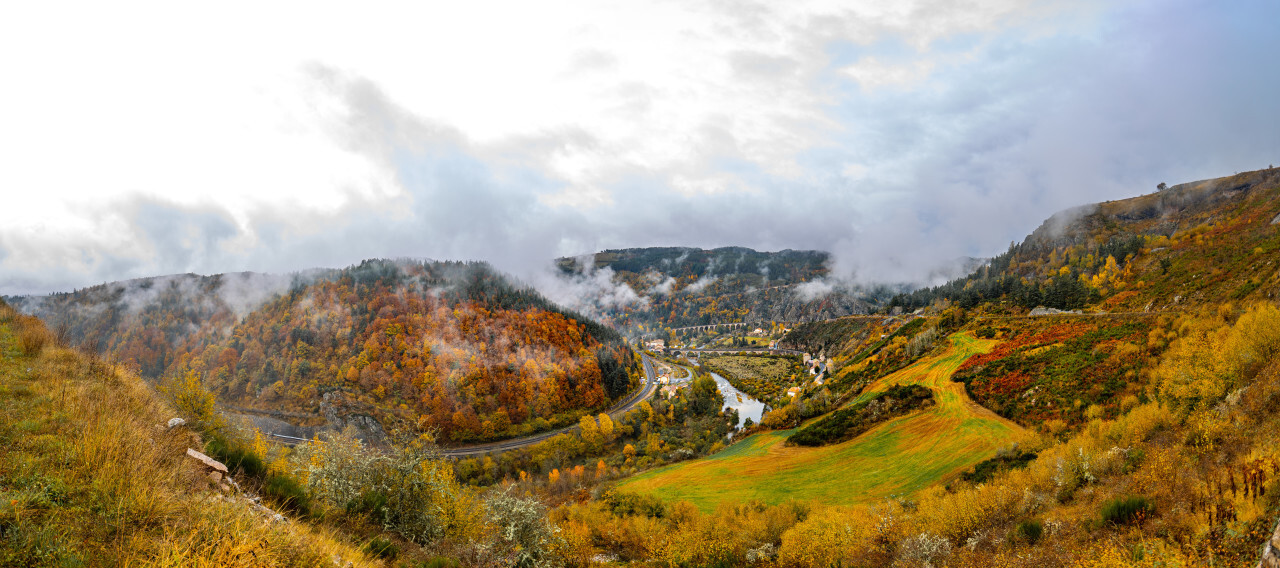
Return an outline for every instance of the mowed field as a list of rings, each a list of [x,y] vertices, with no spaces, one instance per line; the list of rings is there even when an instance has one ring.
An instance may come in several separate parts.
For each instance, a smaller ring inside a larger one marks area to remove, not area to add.
[[[632,477],[618,485],[621,490],[653,494],[667,501],[687,500],[703,511],[712,511],[722,502],[733,503],[754,500],[775,504],[793,500],[845,505],[872,502],[890,495],[908,494],[948,478],[995,454],[996,450],[1031,436],[1027,431],[968,399],[962,384],[950,382],[950,377],[968,357],[991,350],[996,341],[976,339],[966,333],[950,336],[950,346],[943,354],[923,359],[868,386],[862,398],[897,384],[920,384],[933,389],[938,404],[923,411],[889,421],[852,440],[819,448],[786,447],[783,443],[792,430],[758,434],[708,458],[674,464]]]

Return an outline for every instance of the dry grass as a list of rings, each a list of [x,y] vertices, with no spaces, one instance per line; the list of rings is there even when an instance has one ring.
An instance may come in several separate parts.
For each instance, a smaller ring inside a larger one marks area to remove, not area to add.
[[[140,378],[55,344],[40,321],[14,314],[8,306],[0,305],[0,566],[19,565],[290,566],[332,566],[332,556],[371,566],[355,548],[299,522],[273,525],[241,499],[227,499],[216,494],[184,455],[187,447],[201,447],[198,437],[183,427],[170,431],[162,426],[173,414]]]
[[[23,354],[30,356],[39,355],[46,347],[53,344],[53,336],[39,320],[33,316],[17,315],[14,318],[18,331],[18,344]]]

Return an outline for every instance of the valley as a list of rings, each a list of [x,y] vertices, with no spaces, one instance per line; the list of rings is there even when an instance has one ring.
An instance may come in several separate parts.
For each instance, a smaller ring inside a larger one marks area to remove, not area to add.
[[[487,264],[377,260],[296,275],[181,275],[105,284],[63,294],[10,298],[0,308],[0,439],[0,559],[11,564],[42,554],[61,563],[108,556],[118,563],[153,563],[174,545],[173,565],[232,565],[223,550],[261,554],[273,564],[320,566],[313,549],[364,565],[724,566],[990,566],[1252,565],[1280,515],[1280,456],[1272,445],[1280,377],[1280,177],[1270,169],[1166,188],[1160,192],[1065,212],[968,274],[933,287],[834,285],[810,298],[805,284],[831,278],[825,255],[813,252],[675,248],[614,250],[557,264],[565,286],[600,277],[646,301],[610,306],[590,298],[591,316],[570,310]],[[188,447],[225,466],[237,489],[222,489],[182,458]],[[193,530],[226,520],[215,548],[166,527],[170,518]],[[253,527],[258,505],[302,532]],[[120,531],[58,529],[84,514]],[[269,425],[306,434],[274,440]]]
[[[619,489],[650,493],[669,501],[689,501],[708,514],[722,503],[757,501],[776,505],[795,500],[847,505],[873,503],[891,495],[910,495],[994,455],[997,450],[1029,439],[1026,430],[972,402],[959,384],[951,382],[951,374],[971,356],[989,351],[994,342],[957,334],[943,353],[919,361],[868,386],[859,397],[865,398],[892,385],[922,384],[937,393],[938,406],[884,423],[854,440],[818,449],[788,447],[783,444],[794,429],[758,434],[704,460],[668,466],[636,476],[618,485]]]

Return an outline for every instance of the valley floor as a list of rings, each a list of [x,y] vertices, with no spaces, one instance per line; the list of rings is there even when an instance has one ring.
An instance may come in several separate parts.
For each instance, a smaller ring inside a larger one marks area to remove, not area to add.
[[[912,493],[956,474],[995,454],[997,450],[1032,436],[1029,432],[968,399],[962,384],[952,382],[949,377],[971,356],[989,351],[997,342],[977,339],[967,334],[956,334],[944,353],[923,359],[870,385],[859,400],[897,384],[920,384],[933,390],[938,404],[927,409],[889,421],[852,440],[820,448],[789,447],[783,444],[793,430],[760,433],[708,458],[675,464],[633,477],[620,485],[619,489],[653,494],[667,501],[687,500],[703,511],[713,511],[719,504],[754,500],[775,504],[793,500],[842,505],[870,503],[890,496]]]

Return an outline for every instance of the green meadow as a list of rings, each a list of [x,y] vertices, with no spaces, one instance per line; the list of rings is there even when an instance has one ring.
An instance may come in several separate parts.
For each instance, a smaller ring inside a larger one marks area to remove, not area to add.
[[[783,443],[792,430],[760,433],[706,458],[678,463],[635,476],[618,485],[621,490],[653,494],[667,501],[689,501],[704,511],[713,511],[718,504],[756,500],[771,504],[795,500],[844,505],[872,502],[888,496],[908,494],[955,475],[1029,435],[1025,430],[968,399],[961,383],[952,383],[950,377],[968,357],[989,351],[997,342],[976,339],[966,333],[950,337],[950,346],[941,355],[926,357],[869,385],[859,400],[896,384],[921,384],[933,390],[938,404],[920,412],[890,420],[847,442],[818,448],[787,447]]]

